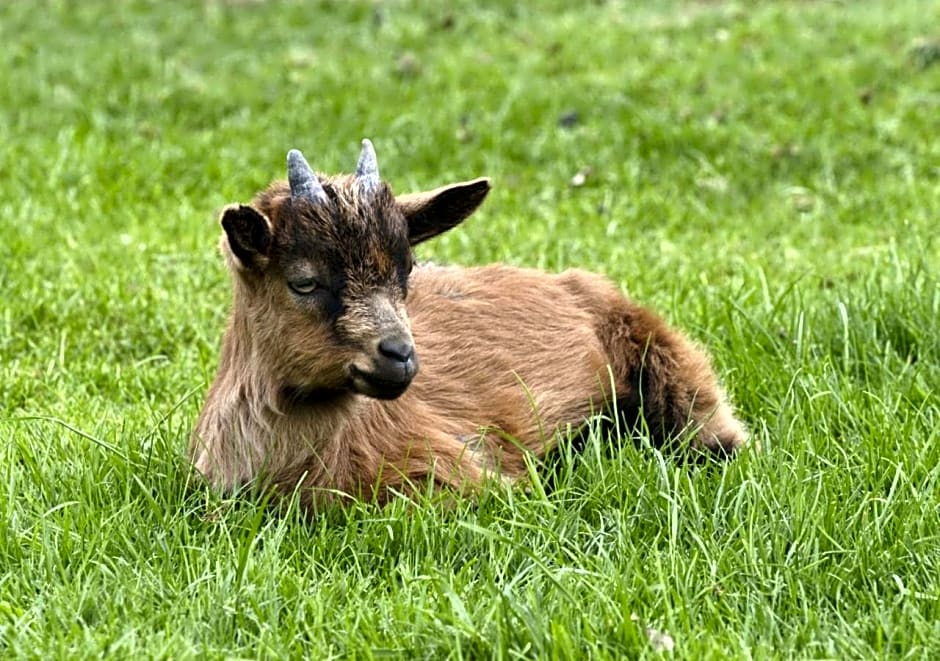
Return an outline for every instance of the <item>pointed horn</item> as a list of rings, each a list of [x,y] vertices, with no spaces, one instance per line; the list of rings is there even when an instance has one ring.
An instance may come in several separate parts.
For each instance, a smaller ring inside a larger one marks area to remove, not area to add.
[[[380,181],[377,160],[373,145],[369,139],[363,139],[361,153],[357,164],[356,175],[364,191],[371,192],[380,186]]]
[[[328,198],[317,177],[299,150],[293,149],[288,152],[287,158],[288,162],[288,178],[292,197],[306,200],[317,203],[327,202]]]

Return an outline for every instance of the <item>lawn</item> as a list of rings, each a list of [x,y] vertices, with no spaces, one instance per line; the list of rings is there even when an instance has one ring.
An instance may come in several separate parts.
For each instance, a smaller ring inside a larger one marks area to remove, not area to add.
[[[940,331],[940,4],[926,0],[852,2],[262,2],[8,2],[0,4],[0,542],[0,656],[42,658],[634,658],[940,658]],[[723,465],[684,466],[647,447],[591,434],[582,455],[561,451],[550,491],[536,465],[531,483],[446,507],[429,498],[327,511],[307,520],[291,507],[277,511],[256,497],[224,498],[193,482],[185,456],[188,434],[215,369],[231,291],[218,250],[217,210],[284,176],[286,150],[300,147],[315,168],[329,172],[352,170],[362,136],[374,140],[383,174],[399,193],[488,174],[495,188],[481,211],[458,229],[420,247],[420,258],[467,265],[501,261],[555,271],[574,266],[600,271],[706,346],[760,448]]]

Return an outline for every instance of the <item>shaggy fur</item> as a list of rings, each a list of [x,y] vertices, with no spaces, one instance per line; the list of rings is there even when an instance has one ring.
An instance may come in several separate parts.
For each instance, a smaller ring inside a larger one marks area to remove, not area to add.
[[[276,183],[256,197],[251,206],[233,205],[222,212],[222,250],[233,276],[234,303],[223,341],[220,367],[195,428],[190,454],[196,468],[218,487],[226,490],[254,481],[288,493],[299,487],[303,501],[313,507],[340,496],[384,500],[391,490],[408,492],[430,481],[456,489],[474,488],[493,475],[512,480],[525,475],[525,454],[541,457],[554,446],[559,432],[581,426],[587,417],[615,405],[629,426],[641,420],[660,446],[687,432],[694,447],[729,454],[746,442],[746,434],[719,386],[705,353],[651,312],[629,301],[604,277],[576,270],[553,274],[499,265],[470,268],[413,265],[411,247],[458,224],[478,207],[489,190],[489,180],[482,179],[395,198],[386,183],[371,191],[352,176],[317,176],[328,199],[324,204],[293,197],[286,183]],[[415,354],[413,359],[387,352],[389,337]]]

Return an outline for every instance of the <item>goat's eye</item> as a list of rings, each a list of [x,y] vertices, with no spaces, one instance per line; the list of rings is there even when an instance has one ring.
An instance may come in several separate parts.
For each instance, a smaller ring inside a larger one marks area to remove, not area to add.
[[[300,295],[309,295],[317,291],[320,287],[319,283],[314,278],[306,278],[302,279],[290,281],[289,280],[288,285],[293,292]]]

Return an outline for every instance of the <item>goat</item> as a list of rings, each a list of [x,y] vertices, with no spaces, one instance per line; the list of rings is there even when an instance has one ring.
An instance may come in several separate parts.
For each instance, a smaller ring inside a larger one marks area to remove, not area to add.
[[[254,482],[290,494],[295,488],[308,509],[345,497],[386,500],[391,492],[434,486],[471,490],[495,475],[508,482],[526,475],[526,454],[544,457],[564,430],[581,425],[594,413],[616,409],[629,424],[645,423],[651,439],[660,446],[685,433],[694,448],[729,455],[747,441],[746,429],[736,418],[705,353],[652,312],[629,301],[604,277],[576,269],[554,274],[502,265],[464,267],[415,264],[412,247],[458,225],[478,208],[490,189],[490,180],[482,178],[398,197],[379,177],[373,143],[364,139],[355,175],[328,176],[314,173],[299,150],[288,153],[288,182],[274,182],[248,205],[234,204],[221,211],[221,249],[233,278],[233,306],[221,350],[220,366],[194,430],[189,454],[196,469],[223,491]]]

